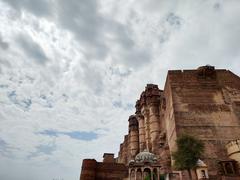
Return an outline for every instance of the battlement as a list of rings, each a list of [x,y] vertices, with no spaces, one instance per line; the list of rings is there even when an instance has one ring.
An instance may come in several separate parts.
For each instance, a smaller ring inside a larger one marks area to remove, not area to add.
[[[111,180],[118,176],[119,179],[123,179],[128,176],[128,171],[127,167],[123,164],[110,161],[109,161],[108,157],[109,158],[112,160],[112,158],[114,155],[110,153],[105,153],[103,157],[108,159],[108,160],[103,162],[98,162],[94,159],[84,159],[82,165],[82,169],[80,177],[81,180],[92,180],[94,179]]]
[[[113,153],[104,153],[103,158],[103,162],[106,163],[114,163],[115,162],[114,155]]]
[[[205,65],[207,66],[201,66],[196,69],[192,69],[176,70],[168,70],[168,75],[181,76],[184,74],[193,75],[198,77],[199,78],[203,77],[201,78],[214,77],[214,79],[217,72],[220,73],[229,73],[234,74],[238,79],[239,77],[230,71],[225,69],[215,69],[215,67],[210,65]]]

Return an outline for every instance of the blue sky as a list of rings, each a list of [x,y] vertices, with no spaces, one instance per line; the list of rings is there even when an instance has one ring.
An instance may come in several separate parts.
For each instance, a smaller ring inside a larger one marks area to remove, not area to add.
[[[39,132],[39,134],[46,135],[52,137],[56,137],[61,135],[65,135],[70,137],[71,138],[79,140],[90,141],[98,138],[98,134],[96,134],[93,130],[92,132],[76,131],[66,132],[51,130],[44,130],[43,132]]]
[[[134,104],[147,83],[157,83],[160,88],[164,87],[167,70],[172,69],[194,69],[200,66],[208,64],[213,65],[217,68],[228,69],[240,76],[240,35],[240,0],[234,0],[180,0],[130,0],[66,0],[0,0],[0,168],[0,179],[7,180],[49,180],[56,179],[73,180],[79,178],[82,159],[87,158],[95,158],[100,161],[104,152],[117,154],[119,146],[128,130],[128,117],[134,113]]]

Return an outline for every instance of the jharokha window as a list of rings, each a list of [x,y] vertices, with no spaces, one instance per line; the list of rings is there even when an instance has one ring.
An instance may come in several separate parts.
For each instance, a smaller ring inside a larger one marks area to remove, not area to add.
[[[237,162],[233,160],[228,160],[224,161],[220,161],[219,163],[221,170],[221,174],[225,175],[229,176],[228,175],[232,176],[230,175],[238,175],[238,171]]]

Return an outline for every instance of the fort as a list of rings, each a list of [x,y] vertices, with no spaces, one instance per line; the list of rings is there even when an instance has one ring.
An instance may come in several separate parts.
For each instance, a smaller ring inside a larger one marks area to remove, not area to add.
[[[239,170],[240,160],[240,78],[229,70],[221,69],[216,69],[212,66],[206,65],[193,70],[169,70],[166,79],[164,90],[160,90],[157,85],[152,84],[148,84],[136,102],[136,110],[135,114],[131,115],[128,120],[129,125],[128,134],[124,136],[124,140],[120,145],[119,155],[115,159],[113,154],[105,153],[103,162],[97,162],[93,159],[83,159],[82,168],[80,180],[118,180],[122,179],[139,180],[151,179],[152,180],[160,180],[164,179],[175,180],[189,180],[188,172],[183,171],[179,171],[174,168],[174,160],[171,154],[176,151],[176,140],[180,134],[185,133],[193,136],[199,139],[204,143],[205,149],[203,156],[197,161],[196,168],[191,171],[193,179],[232,180],[240,180]]]

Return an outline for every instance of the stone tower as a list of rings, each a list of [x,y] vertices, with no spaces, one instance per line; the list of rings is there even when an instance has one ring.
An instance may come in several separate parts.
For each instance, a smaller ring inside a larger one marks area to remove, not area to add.
[[[192,135],[201,140],[205,146],[205,151],[201,158],[201,162],[207,167],[208,175],[209,179],[222,179],[235,180],[240,179],[239,172],[239,163],[240,113],[240,78],[230,71],[222,69],[216,69],[212,66],[202,66],[197,69],[191,70],[169,70],[166,79],[164,90],[160,90],[157,85],[152,84],[148,84],[136,102],[136,109],[135,114],[130,116],[128,120],[129,125],[128,134],[124,136],[124,141],[120,145],[120,149],[118,155],[114,163],[121,166],[121,171],[116,171],[116,175],[119,172],[125,172],[130,179],[142,179],[150,174],[152,179],[155,177],[160,178],[160,175],[168,176],[169,179],[178,178],[184,180],[190,179],[185,171],[176,171],[174,168],[174,162],[171,154],[176,151],[176,140],[183,133]],[[86,160],[83,164],[82,174],[86,177],[89,173],[96,177],[100,174],[103,175],[100,169],[95,171],[93,169],[98,169],[93,160]],[[197,179],[196,174],[192,173],[193,177]],[[201,176],[201,171],[199,171],[197,176]],[[128,172],[124,171],[128,168]]]

